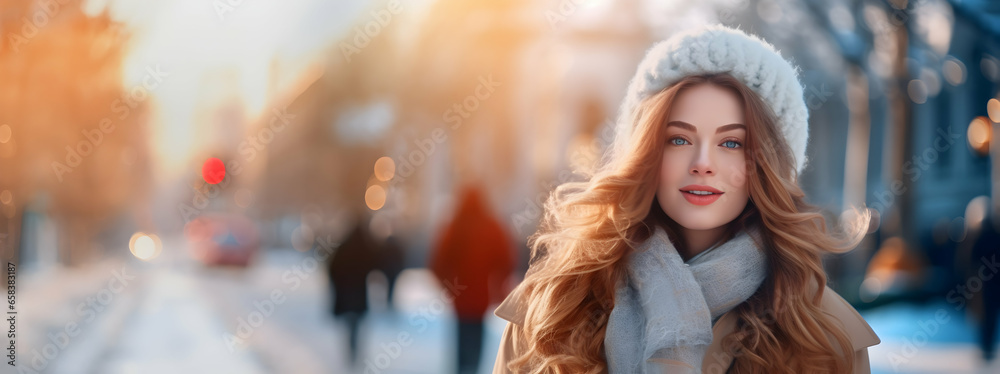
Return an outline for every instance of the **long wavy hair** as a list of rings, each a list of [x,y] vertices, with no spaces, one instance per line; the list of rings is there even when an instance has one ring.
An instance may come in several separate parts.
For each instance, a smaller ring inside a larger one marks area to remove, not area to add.
[[[821,310],[820,304],[826,279],[821,260],[822,254],[847,252],[858,244],[867,230],[866,214],[843,226],[849,230],[827,230],[826,220],[816,207],[806,204],[789,147],[777,126],[773,111],[750,89],[727,73],[688,77],[644,100],[629,118],[635,126],[624,152],[612,152],[585,181],[564,183],[553,191],[544,205],[545,213],[538,231],[528,239],[532,252],[531,267],[522,284],[527,308],[521,339],[527,344],[523,354],[507,363],[516,372],[549,373],[595,373],[605,370],[603,342],[609,315],[613,307],[616,285],[624,279],[624,257],[651,234],[656,224],[665,229],[673,242],[680,245],[678,225],[663,212],[655,198],[665,136],[665,123],[675,98],[688,87],[710,83],[734,91],[741,99],[748,131],[745,146],[750,201],[741,215],[729,224],[721,244],[750,226],[759,227],[770,271],[761,287],[752,297],[731,311],[737,315],[737,329],[722,342],[734,359],[731,372],[748,373],[851,372],[855,354],[846,333]]]

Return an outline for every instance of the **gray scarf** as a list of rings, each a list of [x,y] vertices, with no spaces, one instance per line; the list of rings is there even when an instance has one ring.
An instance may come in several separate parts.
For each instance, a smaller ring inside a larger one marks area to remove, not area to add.
[[[626,258],[626,281],[617,287],[615,306],[610,314],[604,341],[609,373],[631,373],[662,372],[669,367],[675,372],[701,373],[702,359],[712,341],[712,324],[721,316],[749,298],[758,288],[766,276],[767,270],[766,256],[746,230],[739,232],[735,237],[721,245],[701,253],[685,263],[662,228],[657,227],[653,235]],[[752,230],[753,236],[759,238],[759,230]]]

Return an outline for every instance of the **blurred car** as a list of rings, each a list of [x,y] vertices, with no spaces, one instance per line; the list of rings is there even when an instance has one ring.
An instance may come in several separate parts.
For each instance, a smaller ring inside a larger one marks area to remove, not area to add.
[[[205,214],[187,223],[184,230],[185,236],[189,242],[192,255],[207,266],[223,266],[227,265],[244,267],[248,266],[259,250],[260,245],[259,232],[255,224],[244,216],[229,214]]]

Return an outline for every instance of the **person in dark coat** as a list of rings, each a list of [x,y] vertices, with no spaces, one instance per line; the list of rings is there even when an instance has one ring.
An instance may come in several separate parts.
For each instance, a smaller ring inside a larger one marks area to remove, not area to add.
[[[983,214],[981,222],[973,222],[969,228],[967,240],[971,241],[971,265],[968,269],[970,277],[981,277],[982,320],[979,326],[979,345],[984,360],[990,362],[995,358],[996,348],[998,317],[1000,319],[1000,280],[994,279],[998,277],[995,267],[996,258],[1000,253],[1000,234],[998,230],[1000,223],[996,222],[996,214],[989,199],[983,197],[970,201],[970,205],[979,204],[974,208]]]
[[[458,373],[474,373],[478,369],[483,336],[483,316],[488,307],[506,296],[501,288],[513,269],[515,262],[512,244],[504,228],[493,216],[481,191],[473,187],[468,187],[463,190],[456,213],[440,237],[429,267],[446,289],[453,293],[453,304],[458,320]]]
[[[393,301],[396,281],[404,268],[405,253],[401,244],[395,235],[388,235],[381,244],[378,265],[378,269],[384,273],[387,279],[387,306],[390,310],[395,308]]]
[[[367,225],[361,220],[329,259],[328,264],[328,274],[334,294],[334,299],[332,312],[335,318],[347,324],[349,329],[349,350],[351,364],[357,363],[359,327],[364,316],[368,310],[367,289],[367,276],[375,267],[377,263],[377,245],[374,239],[368,231]]]

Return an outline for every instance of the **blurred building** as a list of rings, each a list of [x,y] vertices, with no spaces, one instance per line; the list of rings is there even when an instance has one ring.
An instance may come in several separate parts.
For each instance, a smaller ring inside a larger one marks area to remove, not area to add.
[[[830,260],[831,279],[842,294],[856,302],[868,261],[891,238],[903,239],[890,247],[902,249],[901,255],[922,264],[913,271],[917,281],[906,285],[911,293],[933,293],[955,275],[952,266],[967,227],[962,217],[967,204],[976,196],[990,195],[998,176],[991,171],[989,131],[975,132],[968,128],[997,126],[986,117],[988,99],[998,96],[997,34],[1000,8],[989,2],[917,1],[860,2],[852,1],[808,1],[794,2],[763,0],[730,5],[732,23],[739,24],[769,40],[800,67],[806,101],[810,111],[809,163],[801,182],[811,201],[827,211],[829,220],[838,221],[842,212],[864,205],[874,212],[870,235],[855,252]]]

